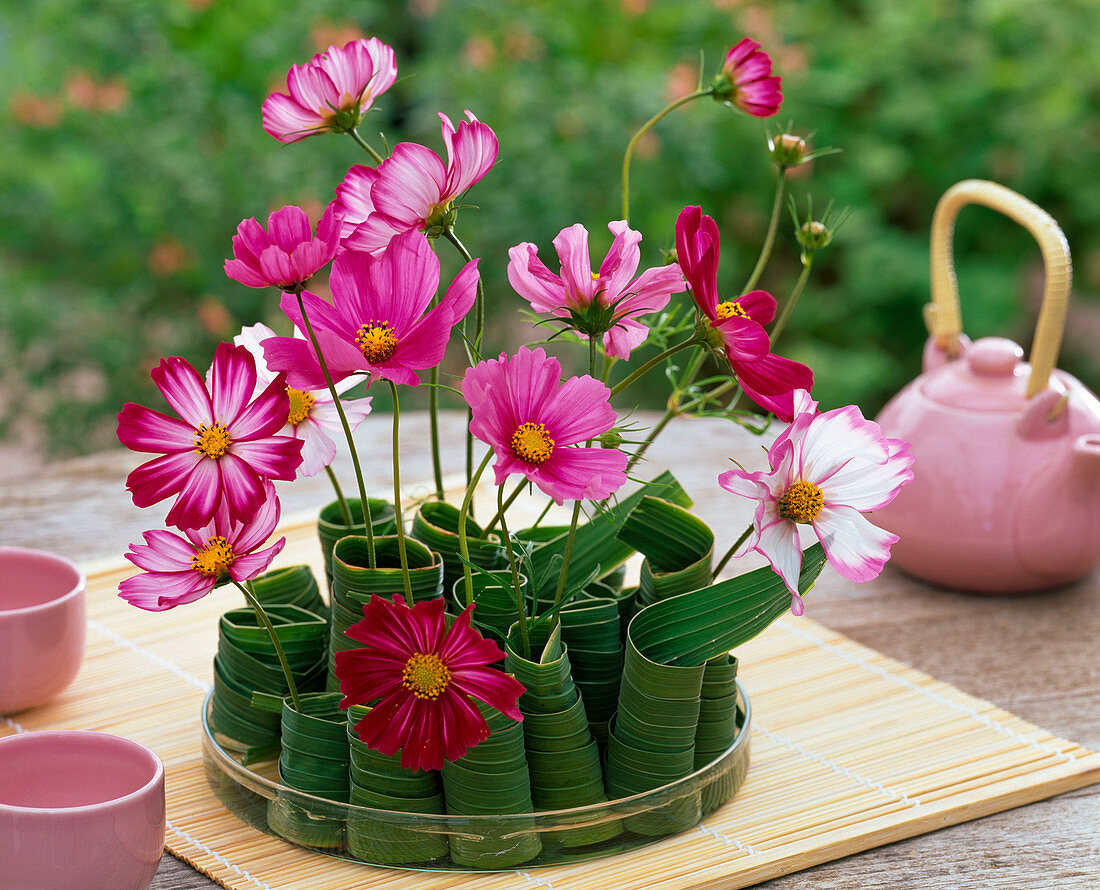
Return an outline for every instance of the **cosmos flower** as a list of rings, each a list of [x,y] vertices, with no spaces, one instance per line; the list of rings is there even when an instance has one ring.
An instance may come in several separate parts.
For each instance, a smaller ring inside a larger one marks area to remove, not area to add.
[[[120,582],[120,597],[138,607],[150,611],[162,611],[195,601],[209,593],[219,584],[231,579],[240,582],[253,579],[266,572],[275,556],[283,549],[285,538],[281,538],[269,547],[260,549],[274,531],[280,517],[280,504],[272,483],[264,481],[264,498],[257,510],[244,521],[232,519],[226,504],[222,502],[209,523],[199,529],[185,531],[183,536],[161,529],[143,532],[144,544],[132,544],[126,557],[144,572]]]
[[[501,649],[470,626],[473,606],[466,608],[448,628],[444,616],[444,602],[441,597],[406,606],[403,597],[395,594],[392,603],[375,594],[363,608],[364,619],[347,630],[347,636],[367,647],[337,651],[335,671],[344,697],[340,707],[374,704],[369,713],[353,727],[363,742],[389,757],[401,750],[401,765],[407,769],[441,769],[445,759],[453,761],[490,735],[486,722],[472,696],[519,722],[523,718],[516,703],[525,690],[515,678],[489,666],[503,658]]]
[[[263,130],[281,142],[292,143],[323,132],[347,132],[355,128],[376,99],[394,83],[397,73],[393,49],[375,38],[355,40],[342,47],[330,46],[326,52],[317,54],[307,64],[290,66],[287,77],[288,94],[274,92],[262,103]]]
[[[606,355],[628,360],[631,350],[646,340],[648,327],[635,319],[640,316],[662,310],[668,304],[671,294],[685,290],[682,272],[676,264],[647,269],[634,278],[640,259],[640,233],[630,228],[626,221],[613,221],[607,225],[615,238],[597,273],[592,271],[587,231],[581,223],[563,229],[553,242],[561,263],[560,277],[551,272],[538,258],[536,245],[524,242],[509,249],[508,277],[513,288],[537,311],[572,320],[572,325],[583,338],[601,335]]]
[[[740,41],[727,52],[721,72],[714,84],[715,98],[728,104],[732,104],[753,116],[762,118],[769,117],[777,113],[782,102],[781,77],[772,75],[772,62],[768,54],[761,50],[761,44],[746,37]]]
[[[882,508],[894,499],[902,485],[912,480],[910,445],[905,440],[886,438],[876,423],[866,420],[855,405],[820,413],[808,392],[799,389],[794,396],[795,419],[768,450],[770,471],[751,473],[738,468],[719,475],[719,485],[730,492],[757,501],[752,533],[738,553],[755,550],[765,556],[791,592],[793,613],[802,614],[802,604],[797,591],[801,560],[798,525],[808,525],[822,544],[828,560],[841,575],[853,581],[868,581],[878,576],[889,557],[889,549],[898,537],[875,526],[861,514]]]
[[[210,522],[220,504],[224,503],[232,520],[247,521],[267,500],[264,479],[292,480],[301,461],[302,441],[276,433],[288,422],[289,406],[285,378],[280,374],[257,396],[253,397],[257,377],[254,359],[247,349],[221,342],[205,379],[182,357],[166,357],[150,375],[178,418],[127,402],[118,416],[118,439],[133,451],[161,453],[131,472],[126,482],[136,505],[144,508],[176,494],[166,522],[184,529],[198,529]]]
[[[300,290],[311,277],[333,259],[340,244],[340,221],[333,204],[329,204],[318,224],[315,237],[312,232],[307,214],[297,206],[285,206],[269,215],[267,231],[255,218],[245,219],[240,223],[232,240],[234,259],[225,261],[224,268],[228,277],[250,287],[276,286],[284,290]]]
[[[607,386],[587,375],[560,382],[561,365],[540,348],[521,347],[515,356],[484,361],[466,371],[461,390],[473,413],[469,428],[473,435],[493,448],[497,458],[494,468],[498,486],[511,474],[522,474],[556,501],[607,498],[626,482],[627,455],[615,448],[585,447],[578,444],[598,437],[612,427],[617,420]]]

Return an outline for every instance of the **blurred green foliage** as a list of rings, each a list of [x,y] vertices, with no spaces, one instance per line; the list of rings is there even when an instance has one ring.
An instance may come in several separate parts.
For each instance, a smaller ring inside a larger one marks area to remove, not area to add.
[[[784,78],[785,104],[772,125],[790,120],[817,145],[844,149],[801,170],[790,184],[799,201],[852,207],[853,214],[818,266],[778,351],[814,365],[822,407],[856,401],[870,414],[918,370],[923,333],[918,307],[927,300],[927,231],[935,201],[955,180],[994,178],[1041,204],[1060,221],[1076,254],[1075,304],[1082,311],[1060,363],[1100,389],[1100,359],[1088,331],[1100,329],[1100,178],[1094,174],[1100,140],[1100,5],[1088,0],[781,0],[765,4],[688,0],[418,0],[410,4],[363,0],[0,0],[0,106],[6,137],[0,157],[0,289],[0,436],[44,429],[55,452],[91,451],[113,442],[114,416],[124,400],[158,403],[146,373],[165,354],[180,354],[205,368],[216,341],[257,320],[279,323],[275,293],[250,290],[224,278],[222,267],[238,220],[296,202],[316,217],[349,166],[366,158],[349,139],[326,135],[283,147],[260,128],[260,102],[283,86],[289,65],[363,32],[394,45],[401,78],[360,129],[376,146],[411,138],[443,153],[437,111],[458,119],[467,107],[496,130],[501,159],[461,212],[457,231],[481,263],[492,307],[489,352],[532,337],[504,275],[509,245],[533,240],[549,266],[557,268],[550,241],[561,228],[579,221],[589,228],[596,264],[611,240],[605,224],[621,217],[619,173],[623,150],[633,130],[670,99],[694,89],[705,50],[704,83],[717,71],[726,48],[747,33],[764,44]],[[717,218],[723,234],[722,286],[732,294],[749,274],[766,226],[774,185],[763,124],[705,99],[672,113],[641,143],[633,165],[631,222],[644,233],[643,264],[660,263],[680,207],[695,202]],[[999,332],[1027,343],[1042,266],[1028,234],[988,211],[975,209],[961,216],[955,241],[966,329],[973,337]],[[782,299],[798,274],[798,248],[785,215],[775,256],[761,283]],[[449,272],[458,260],[441,243]]]

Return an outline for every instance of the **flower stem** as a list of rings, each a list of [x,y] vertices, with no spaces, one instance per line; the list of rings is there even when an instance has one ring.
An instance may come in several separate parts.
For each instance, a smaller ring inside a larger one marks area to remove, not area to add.
[[[439,378],[439,365],[431,368],[430,375],[429,398],[429,408],[430,444],[436,497],[440,501],[444,500],[444,492],[440,454],[438,414],[439,406],[438,386]]]
[[[243,584],[233,579],[233,583],[243,594],[253,609],[258,619],[265,628],[272,642],[278,656],[295,710],[301,712],[301,703],[293,675],[286,658],[280,641],[268,616],[259,602],[251,591],[251,585],[247,582]]]
[[[366,142],[356,129],[352,129],[347,131],[354,141],[368,153],[374,160],[376,164],[383,161],[382,156],[371,146]]]
[[[692,384],[706,357],[704,350],[699,350],[693,357],[669,401],[669,405],[659,421],[650,432],[639,448],[631,457],[627,466],[627,473],[641,459],[652,443],[674,417],[683,411],[678,404],[679,394]]]
[[[712,580],[717,578],[717,577],[738,548],[742,545],[752,532],[755,526],[751,523],[749,525],[728,550],[719,562],[712,572]]]
[[[693,336],[692,338],[670,347],[645,363],[611,389],[610,394],[613,397],[643,376],[666,359],[679,352],[698,343],[697,338]]]
[[[395,517],[400,562],[407,602],[411,608],[413,602],[405,539],[401,501],[399,459],[399,428],[400,412],[397,388],[393,381],[387,381],[390,386],[393,404],[392,451]]]
[[[335,474],[330,465],[326,465],[325,469],[327,474],[334,489],[336,497],[340,507],[345,526],[350,528],[353,522],[349,506]]]
[[[766,266],[773,248],[786,187],[786,178],[784,169],[779,169],[775,196],[768,228],[762,248],[756,264],[741,292],[743,294],[747,293],[755,287]]]
[[[622,167],[622,220],[629,220],[629,189],[630,165],[635,147],[641,137],[667,115],[679,107],[704,96],[711,94],[712,88],[706,88],[673,101],[647,121],[632,137],[625,152]]]
[[[478,482],[494,453],[490,448],[474,473],[468,486],[459,511],[458,528],[460,552],[463,560],[464,584],[467,606],[472,605],[474,598],[472,580],[472,575],[469,563],[469,552],[466,528],[466,519]]]
[[[501,521],[504,511],[510,508],[513,503],[527,484],[526,478],[522,478],[512,493],[503,504],[503,508],[494,516],[485,528],[485,533],[488,534]]]
[[[780,315],[770,333],[771,344],[773,345],[783,330],[792,311],[807,282],[813,263],[813,252],[809,251],[804,254],[802,271]]]
[[[483,282],[479,274],[476,288],[475,309],[475,331],[471,361],[480,361],[480,353],[484,324],[484,314],[485,298]],[[469,429],[469,422],[472,417],[472,412],[468,410],[468,419],[466,435],[466,472],[467,486],[470,487],[473,471],[473,436]],[[467,263],[472,262],[472,255],[450,227],[444,229],[444,235],[455,247]]]
[[[524,597],[517,564],[509,533],[504,516],[505,510],[503,502],[503,487],[498,485],[498,513],[500,517],[501,535],[504,541],[512,576],[513,589],[515,594],[520,634],[524,659],[531,660],[530,641]]]
[[[312,324],[308,317],[301,294],[299,291],[296,296],[300,313],[319,364],[334,402],[348,446],[356,477],[364,518],[364,532],[368,542],[368,563],[370,568],[376,568],[376,557],[370,508],[366,493],[362,470],[351,429],[326,361],[320,347]]]
[[[580,513],[581,500],[574,501],[574,507],[559,576],[551,611],[557,609],[563,599],[572,552]]]

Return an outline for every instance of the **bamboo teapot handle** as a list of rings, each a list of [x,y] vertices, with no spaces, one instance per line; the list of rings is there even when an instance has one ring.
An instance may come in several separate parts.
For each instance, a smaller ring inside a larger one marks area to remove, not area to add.
[[[1056,364],[1065,324],[1066,309],[1072,278],[1070,251],[1064,234],[1058,224],[1047,212],[1014,191],[991,181],[965,180],[951,187],[940,199],[934,212],[931,229],[931,302],[924,307],[925,324],[939,346],[952,358],[957,357],[962,330],[957,281],[954,269],[952,250],[954,224],[960,209],[969,204],[979,204],[1001,212],[1027,229],[1039,244],[1044,264],[1045,282],[1038,322],[1029,360],[1032,369],[1026,393],[1029,398],[1046,388],[1050,374]]]

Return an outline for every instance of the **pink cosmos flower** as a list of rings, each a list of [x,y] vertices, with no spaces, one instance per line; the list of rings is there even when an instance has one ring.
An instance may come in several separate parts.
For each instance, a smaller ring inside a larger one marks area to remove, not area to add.
[[[255,361],[247,349],[222,342],[218,347],[205,381],[190,364],[180,357],[164,358],[150,376],[181,420],[133,403],[126,403],[118,416],[118,439],[130,450],[162,454],[131,472],[126,482],[136,505],[144,508],[175,494],[177,498],[167,517],[167,523],[187,530],[205,527],[224,500],[231,520],[246,522],[267,500],[263,479],[293,480],[301,459],[302,441],[276,434],[286,424],[289,410],[285,379],[280,375],[254,399],[256,379]]]
[[[224,268],[228,277],[250,287],[274,286],[293,291],[298,290],[334,257],[339,246],[340,222],[334,204],[329,204],[320,220],[314,238],[306,212],[295,206],[285,206],[269,215],[267,231],[255,218],[245,219],[240,223],[232,240],[234,259],[225,261]]]
[[[460,271],[437,306],[426,312],[440,282],[440,263],[424,235],[414,230],[396,237],[377,257],[361,251],[347,251],[334,260],[329,280],[333,296],[332,304],[306,291],[301,296],[334,382],[360,372],[408,386],[420,383],[416,371],[434,367],[442,360],[454,325],[468,312],[475,298],[478,278],[477,260],[470,261]],[[306,390],[321,389],[326,383],[311,342],[291,337],[274,337],[262,343],[269,367],[286,373],[289,386]],[[305,328],[296,296],[285,293],[280,306],[296,328]]]
[[[617,358],[628,359],[631,351],[645,341],[649,331],[636,317],[664,309],[673,293],[685,290],[684,276],[676,264],[646,269],[638,278],[633,278],[639,263],[641,234],[629,227],[626,221],[613,221],[607,226],[615,237],[597,275],[591,268],[587,231],[581,223],[563,229],[553,241],[561,263],[561,276],[553,274],[538,258],[536,245],[525,242],[509,249],[508,277],[513,288],[539,312],[547,312],[561,318],[573,318],[581,337],[602,334],[605,353]]]
[[[565,499],[603,499],[613,494],[626,480],[627,455],[617,449],[594,447],[570,447],[602,435],[615,424],[617,415],[609,403],[610,390],[602,383],[587,375],[560,382],[561,365],[540,348],[521,347],[513,359],[502,353],[499,359],[484,361],[466,371],[461,390],[473,413],[469,431],[493,448],[497,456],[494,468],[498,487],[511,474],[522,474],[561,505]]]
[[[772,75],[772,62],[768,54],[761,50],[761,44],[746,37],[728,51],[720,74],[715,84],[715,96],[722,101],[733,104],[751,115],[762,118],[776,114],[782,102],[781,77]]]
[[[375,38],[355,40],[342,47],[330,46],[326,52],[317,54],[307,64],[291,66],[287,76],[288,94],[272,93],[262,104],[263,129],[281,142],[292,143],[323,132],[346,132],[356,127],[375,100],[395,82],[397,72],[393,49]]]
[[[356,220],[356,227],[344,237],[343,247],[377,253],[395,234],[413,230],[425,231],[452,225],[454,212],[453,201],[488,173],[498,156],[498,142],[493,130],[466,110],[467,121],[460,121],[457,127],[441,112],[442,135],[449,156],[446,165],[432,150],[415,143],[399,143],[372,175],[362,166],[353,167],[342,185],[337,188],[337,203],[346,220],[345,231]]]
[[[287,424],[278,432],[303,441],[302,462],[298,472],[302,475],[312,476],[331,464],[338,452],[333,436],[342,436],[343,430],[328,386],[320,389],[302,390],[287,387],[290,406]],[[275,380],[278,374],[267,366],[261,342],[275,336],[275,332],[262,323],[248,327],[243,327],[233,344],[246,347],[256,360],[257,374],[257,394]],[[370,412],[371,396],[366,398],[342,401],[345,415],[351,429],[355,430]],[[338,394],[354,386],[357,381],[349,378],[335,385]],[[305,335],[295,328],[294,337],[304,341]]]
[[[335,670],[345,697],[340,706],[374,704],[368,714],[354,726],[362,742],[390,757],[401,749],[401,765],[407,769],[441,769],[445,759],[453,761],[490,735],[486,722],[471,695],[517,721],[523,720],[516,703],[525,690],[516,679],[489,666],[504,657],[499,647],[469,626],[474,605],[467,607],[447,629],[442,597],[417,603],[408,609],[402,596],[395,595],[392,603],[375,594],[363,609],[364,618],[345,633],[368,648],[337,651]]]
[[[902,440],[884,437],[877,423],[866,420],[855,405],[817,414],[817,404],[806,391],[799,390],[794,396],[795,416],[790,426],[776,440],[768,452],[770,471],[751,473],[737,468],[719,475],[719,484],[730,492],[757,501],[752,533],[738,553],[753,549],[764,555],[792,593],[792,612],[802,614],[803,608],[797,589],[801,560],[798,525],[809,525],[822,544],[829,562],[845,577],[854,581],[868,581],[878,576],[889,557],[890,546],[899,538],[876,527],[861,514],[884,507],[894,499],[902,485],[912,480],[910,444]]]
[[[223,501],[208,524],[199,529],[185,531],[183,536],[161,529],[143,532],[144,544],[132,544],[126,557],[144,572],[121,582],[119,588],[121,597],[137,607],[151,611],[162,611],[198,600],[229,579],[241,582],[252,579],[266,572],[275,556],[284,548],[285,537],[265,549],[257,549],[270,538],[279,520],[280,504],[272,483],[264,481],[264,498],[257,510],[244,521],[232,519],[227,504]]]
[[[793,416],[793,391],[800,388],[810,390],[813,380],[812,371],[805,365],[771,353],[769,337],[762,326],[774,320],[776,300],[765,291],[755,290],[733,300],[721,301],[718,296],[717,279],[720,239],[716,223],[697,206],[688,206],[681,211],[676,224],[677,257],[696,302],[709,327],[713,344],[722,346],[743,392],[757,404],[789,423]]]

